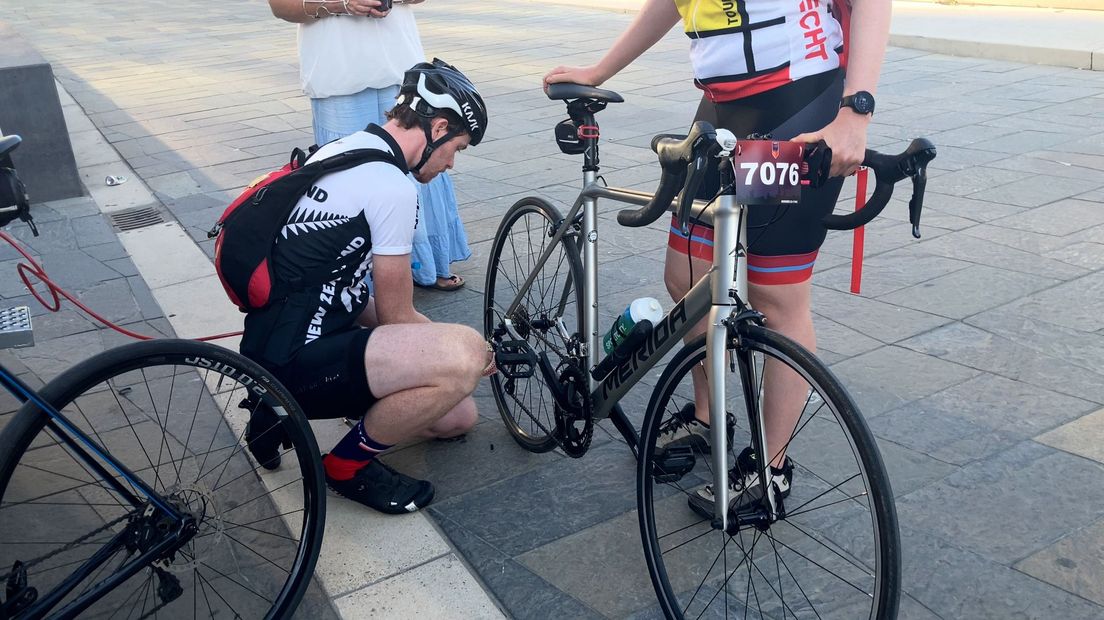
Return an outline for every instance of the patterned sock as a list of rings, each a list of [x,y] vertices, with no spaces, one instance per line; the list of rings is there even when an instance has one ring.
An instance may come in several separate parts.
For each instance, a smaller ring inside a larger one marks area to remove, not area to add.
[[[393,446],[380,443],[369,437],[365,431],[363,419],[347,433],[323,459],[323,463],[326,473],[330,478],[341,481],[352,479],[356,472],[372,460],[380,453]]]

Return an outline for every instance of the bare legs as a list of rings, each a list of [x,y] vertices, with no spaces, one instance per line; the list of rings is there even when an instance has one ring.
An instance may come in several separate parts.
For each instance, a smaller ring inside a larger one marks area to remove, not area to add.
[[[784,450],[801,413],[806,394],[806,382],[790,369],[782,367],[774,360],[768,360],[764,373],[764,393],[762,398],[768,447],[772,457],[771,464],[780,468],[784,459]],[[749,300],[753,307],[764,315],[770,328],[792,339],[814,353],[816,341],[811,312],[811,279],[802,283],[766,286],[753,284],[749,286]],[[665,268],[665,283],[673,299],[681,299],[694,283],[706,274],[711,265],[708,261],[691,258],[668,247]],[[706,424],[709,420],[708,388],[703,366],[693,370],[696,417]],[[707,321],[702,321],[691,330],[685,339],[689,340],[705,332]]]
[[[451,437],[467,432],[477,421],[477,411],[471,396],[489,359],[484,340],[475,330],[462,325],[438,323],[401,325],[387,325],[376,328],[369,339],[365,352],[365,364],[369,386],[378,400],[365,415],[365,431],[374,439],[385,444],[395,444],[416,438]]]

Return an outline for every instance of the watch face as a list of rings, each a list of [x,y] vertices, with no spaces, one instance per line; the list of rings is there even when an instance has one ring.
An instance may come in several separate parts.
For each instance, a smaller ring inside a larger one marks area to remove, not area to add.
[[[874,109],[874,98],[870,93],[863,91],[859,91],[853,95],[852,106],[855,111],[861,114],[871,114]]]

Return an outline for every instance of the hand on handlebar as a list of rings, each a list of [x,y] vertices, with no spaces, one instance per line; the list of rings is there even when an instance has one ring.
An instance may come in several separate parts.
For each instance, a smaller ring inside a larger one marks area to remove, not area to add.
[[[866,132],[870,117],[860,116],[847,109],[843,109],[831,123],[818,131],[805,133],[793,138],[792,141],[814,143],[823,140],[832,150],[832,161],[830,177],[847,176],[857,171],[864,159],[867,140]]]

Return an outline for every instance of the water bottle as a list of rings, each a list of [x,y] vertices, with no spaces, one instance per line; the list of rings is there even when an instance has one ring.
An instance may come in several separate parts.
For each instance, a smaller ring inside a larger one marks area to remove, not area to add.
[[[603,338],[603,346],[607,355],[619,346],[625,339],[637,322],[646,319],[655,324],[662,318],[663,314],[662,308],[658,300],[648,297],[635,299],[616,319],[610,329]]]

